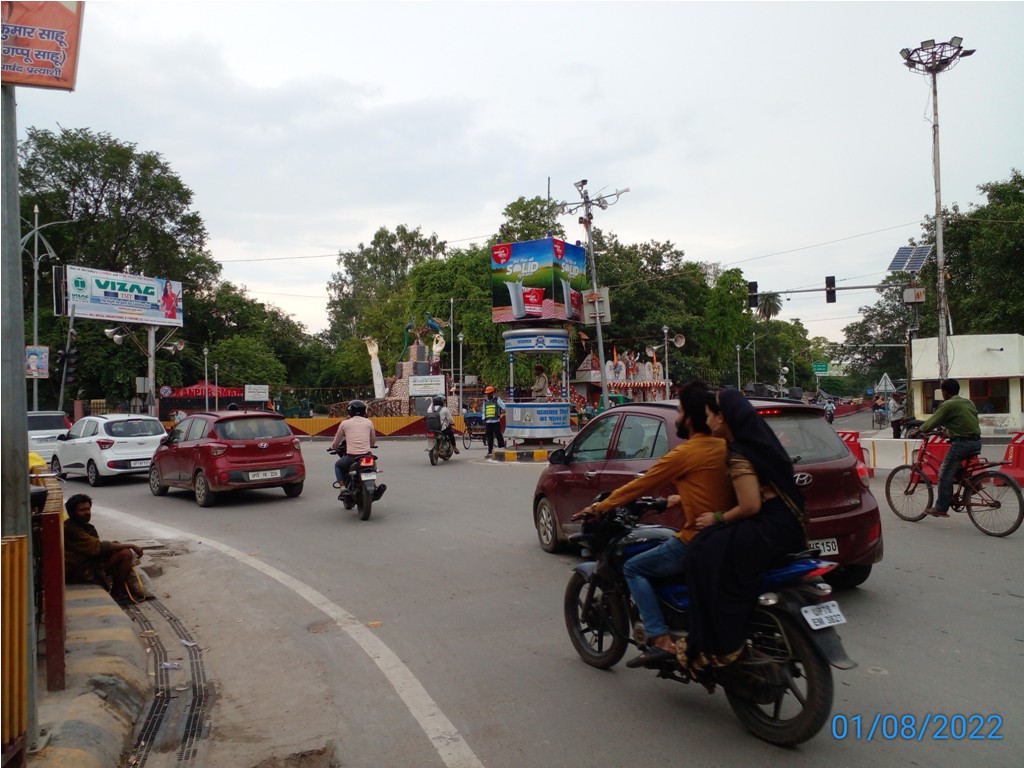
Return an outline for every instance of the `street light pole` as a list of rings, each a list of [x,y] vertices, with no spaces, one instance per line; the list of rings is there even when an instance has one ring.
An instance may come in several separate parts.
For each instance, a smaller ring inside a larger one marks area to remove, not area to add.
[[[214,363],[215,375],[215,410],[219,410],[219,363]]]
[[[737,344],[735,345],[737,364],[737,389],[742,391],[741,380],[740,354],[741,350],[741,344]]]
[[[463,349],[464,335],[461,331],[457,336],[459,344],[459,414],[463,413],[465,410],[464,406],[463,385],[464,381],[463,368]]]
[[[668,333],[669,329],[667,325],[662,327],[664,339],[664,355],[663,368],[665,383],[665,398],[667,401],[670,397],[670,383],[668,367],[669,360],[668,357]]]
[[[209,411],[209,399],[208,376],[208,348],[204,346],[203,350],[204,362],[204,389],[205,401],[204,410]]]
[[[930,75],[933,107],[933,171],[935,194],[935,240],[937,264],[938,352],[939,378],[947,379],[949,368],[947,341],[947,331],[949,315],[945,286],[944,262],[943,227],[941,196],[937,75],[955,66],[961,58],[975,54],[975,49],[963,50],[961,37],[954,36],[950,41],[936,44],[934,40],[923,41],[919,48],[912,50],[905,48],[899,52],[910,71]]]

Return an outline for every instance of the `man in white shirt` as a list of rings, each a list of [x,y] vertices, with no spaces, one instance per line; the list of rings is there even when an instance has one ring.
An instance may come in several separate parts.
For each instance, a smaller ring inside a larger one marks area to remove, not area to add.
[[[340,423],[331,447],[335,451],[339,450],[341,444],[345,442],[345,455],[339,457],[335,464],[335,470],[337,483],[341,490],[339,500],[348,495],[346,489],[346,476],[351,465],[360,457],[370,453],[372,449],[377,447],[375,429],[372,421],[366,418],[366,403],[361,400],[353,400],[348,405],[349,418]]]

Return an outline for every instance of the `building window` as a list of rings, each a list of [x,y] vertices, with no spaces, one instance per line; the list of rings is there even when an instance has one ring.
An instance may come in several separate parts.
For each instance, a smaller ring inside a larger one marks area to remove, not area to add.
[[[970,398],[978,409],[979,414],[1009,413],[1009,379],[971,379],[968,383]]]

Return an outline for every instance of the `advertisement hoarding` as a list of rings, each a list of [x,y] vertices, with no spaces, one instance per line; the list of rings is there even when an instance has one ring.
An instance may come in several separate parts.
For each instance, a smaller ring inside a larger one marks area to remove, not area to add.
[[[74,91],[85,2],[3,2],[2,35],[2,83],[12,85]]]
[[[492,322],[499,323],[545,320],[555,320],[563,322],[583,322],[583,295],[586,288],[586,253],[584,248],[553,238],[539,240],[493,245],[491,252]]]
[[[183,327],[182,286],[179,281],[130,275],[72,266],[67,266],[66,271],[66,294],[68,311],[73,307],[76,318],[105,320],[113,322]]]

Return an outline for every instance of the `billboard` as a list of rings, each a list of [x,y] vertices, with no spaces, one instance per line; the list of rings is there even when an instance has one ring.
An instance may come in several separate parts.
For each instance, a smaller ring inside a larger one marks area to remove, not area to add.
[[[67,266],[66,271],[66,295],[68,311],[73,307],[76,318],[105,320],[113,322],[183,327],[182,298],[182,285],[179,281],[131,275],[72,266]]]
[[[2,2],[2,83],[11,85],[68,90],[74,90],[80,45],[84,2]]]
[[[499,323],[545,320],[554,320],[564,322],[583,322],[583,293],[586,289],[586,253],[584,248],[553,238],[525,242],[493,245],[491,252],[492,322]]]

